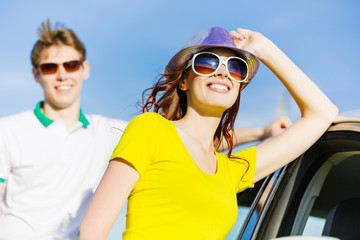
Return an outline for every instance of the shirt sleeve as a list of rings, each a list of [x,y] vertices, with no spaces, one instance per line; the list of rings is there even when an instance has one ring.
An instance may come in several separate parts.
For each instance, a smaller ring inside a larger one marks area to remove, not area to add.
[[[109,153],[114,150],[115,147],[118,143],[123,133],[126,128],[127,122],[121,120],[113,119],[108,119],[108,120],[106,123],[105,130],[109,137],[107,138],[109,142]]]
[[[153,135],[154,137],[156,126],[156,122],[154,119],[154,113],[145,113],[136,117],[130,121],[125,130],[119,142],[115,148],[112,155],[110,159],[121,158],[132,164],[138,173],[142,175],[148,167],[151,162],[153,158],[155,145]]]
[[[254,187],[253,178],[255,170],[256,164],[256,147],[254,146],[255,147],[248,148],[231,155],[231,158],[229,158],[230,164],[230,170],[232,174],[235,187],[237,193],[242,191],[248,188],[252,188]]]

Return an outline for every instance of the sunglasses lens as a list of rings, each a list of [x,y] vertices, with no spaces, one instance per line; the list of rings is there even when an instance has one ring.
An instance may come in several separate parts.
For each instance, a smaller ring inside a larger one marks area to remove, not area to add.
[[[212,74],[216,71],[219,66],[220,62],[220,59],[215,55],[208,53],[202,53],[198,55],[197,55],[193,61],[193,65],[194,69],[197,74],[202,75],[208,76]],[[228,71],[231,76],[231,78],[237,81],[242,81],[246,79],[247,75],[247,71],[248,71],[246,63],[241,59],[237,57],[231,57],[227,62],[227,67]]]
[[[69,72],[73,72],[79,70],[79,69],[81,65],[81,61],[76,60],[72,61],[64,62],[63,65],[66,71]]]
[[[54,63],[44,63],[46,64],[42,64],[40,65],[40,69],[42,73],[43,74],[52,74],[56,73],[57,69],[58,69],[58,65]]]
[[[240,81],[246,79],[247,73],[247,66],[243,60],[234,58],[228,61],[228,70],[230,74],[235,80],[239,80]]]
[[[53,74],[57,72],[58,68],[58,64],[54,63],[45,63],[40,65],[40,70],[42,73],[43,74]],[[81,66],[82,62],[78,60],[74,60],[72,61],[64,62],[63,65],[64,69],[68,72],[74,72],[78,70],[79,70],[80,66]]]
[[[204,75],[208,75],[214,73],[219,65],[219,59],[215,56],[211,54],[201,54],[197,56],[196,57],[194,61],[194,68],[196,72]]]

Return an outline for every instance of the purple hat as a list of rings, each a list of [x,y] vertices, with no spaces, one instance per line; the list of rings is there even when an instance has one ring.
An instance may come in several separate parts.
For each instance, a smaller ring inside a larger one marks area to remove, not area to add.
[[[210,48],[218,47],[223,48],[229,49],[235,52],[238,56],[242,58],[248,63],[249,71],[248,81],[244,84],[242,84],[241,90],[249,83],[257,71],[259,66],[259,61],[257,57],[251,53],[241,49],[237,48],[234,43],[228,32],[224,29],[219,27],[214,27],[203,30],[196,34],[187,41],[183,47],[170,61],[166,67],[165,73],[170,73],[174,71],[177,67],[185,64],[191,59],[194,54]]]

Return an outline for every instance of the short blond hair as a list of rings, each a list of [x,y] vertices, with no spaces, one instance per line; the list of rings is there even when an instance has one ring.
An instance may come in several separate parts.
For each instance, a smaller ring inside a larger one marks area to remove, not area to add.
[[[35,43],[31,52],[31,62],[34,67],[38,67],[40,62],[41,54],[43,50],[48,48],[52,46],[59,46],[63,45],[72,47],[79,53],[80,59],[82,61],[86,59],[86,50],[84,45],[70,28],[65,28],[61,23],[56,23],[54,30],[51,27],[49,18],[46,21],[42,23],[38,30],[39,40]]]

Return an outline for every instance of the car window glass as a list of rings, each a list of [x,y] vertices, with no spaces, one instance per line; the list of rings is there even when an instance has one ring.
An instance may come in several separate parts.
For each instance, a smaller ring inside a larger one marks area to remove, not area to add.
[[[325,219],[323,218],[319,218],[311,216],[309,216],[306,223],[305,228],[302,235],[305,236],[320,236],[322,235],[322,231],[325,224]]]
[[[313,205],[310,214],[307,219],[305,227],[302,235],[307,236],[321,236],[328,216],[331,210],[335,208],[339,203],[351,198],[360,198],[360,191],[358,187],[351,187],[354,186],[359,186],[360,182],[359,172],[360,170],[360,157],[359,152],[347,152],[343,153],[338,153],[331,157],[329,159],[324,165],[330,162],[333,164],[326,176],[325,180],[322,185],[320,192]]]
[[[234,226],[225,239],[226,240],[233,240],[237,239],[239,232],[239,231],[245,220],[249,212],[250,208],[251,207],[243,206],[238,206],[238,217],[236,222]]]

